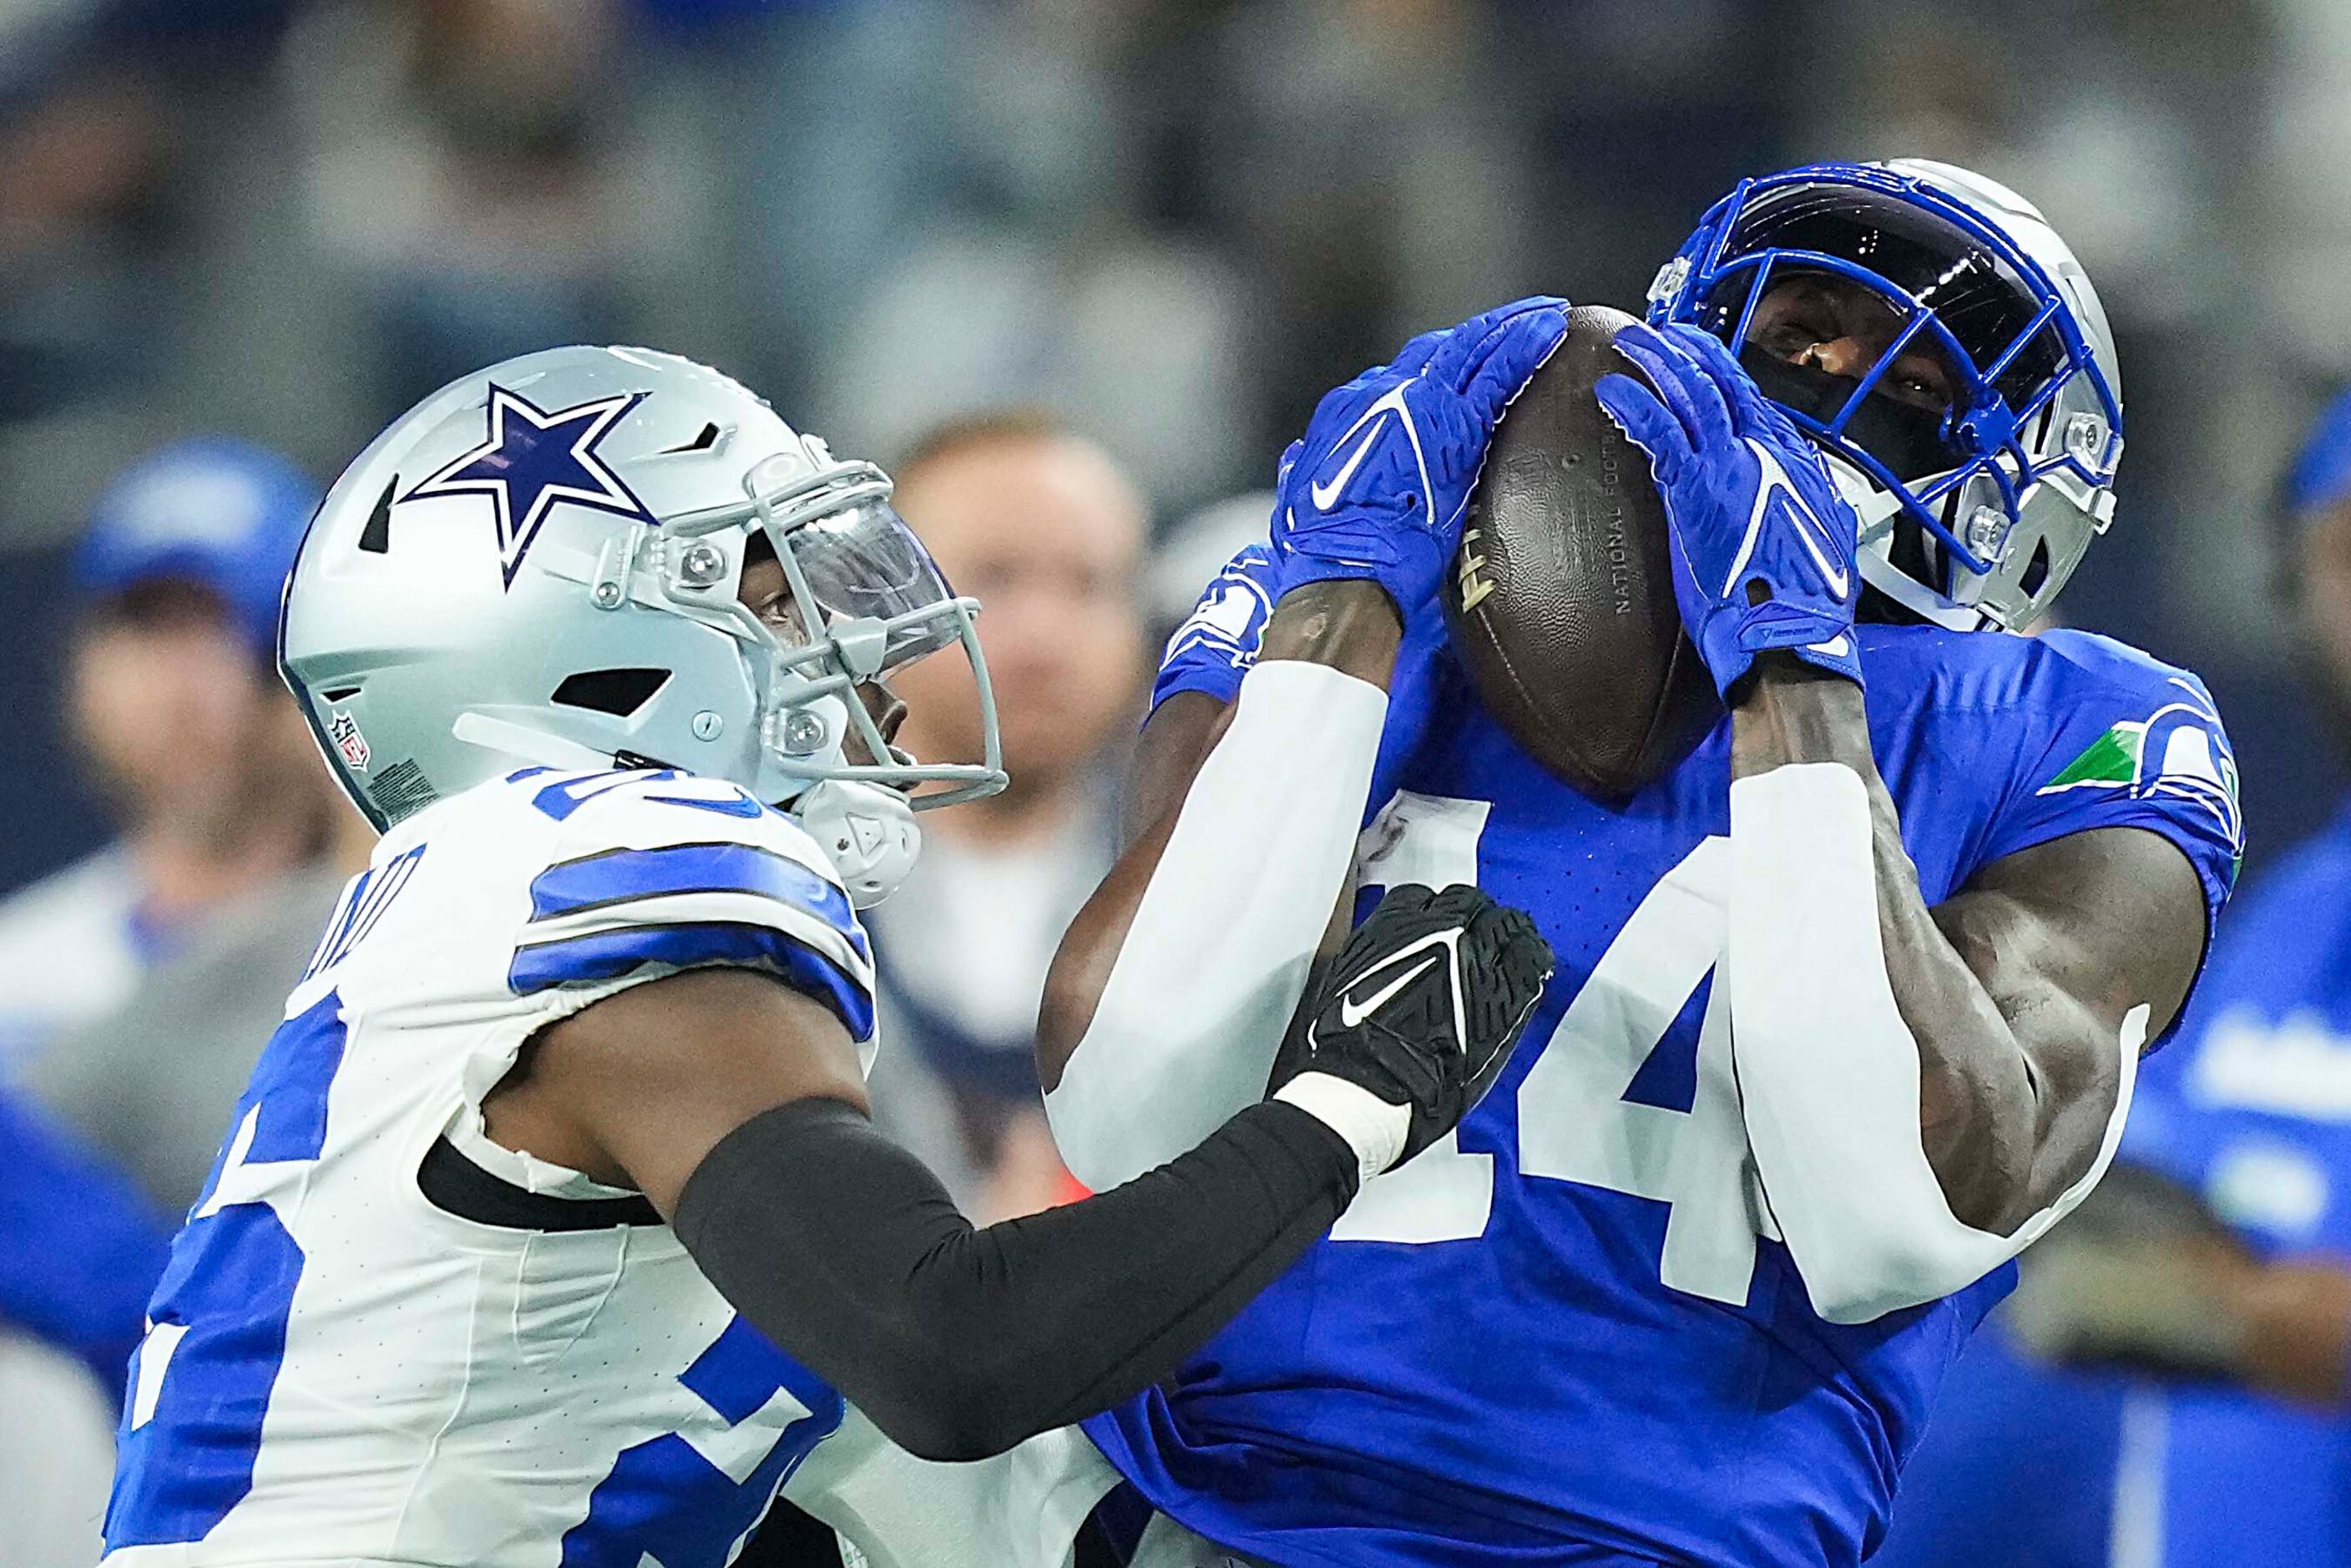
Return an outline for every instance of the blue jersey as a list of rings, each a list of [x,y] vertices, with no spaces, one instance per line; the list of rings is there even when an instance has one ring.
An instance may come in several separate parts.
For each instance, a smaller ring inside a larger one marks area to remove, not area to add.
[[[2325,831],[2283,860],[2232,916],[2176,1046],[2148,1061],[2121,1156],[2162,1171],[2195,1189],[2261,1255],[2282,1260],[2351,1256],[2351,804]],[[2228,1388],[2197,1387],[2163,1394],[2160,1487],[2166,1563],[2198,1568],[2241,1562],[2351,1562],[2351,1419]]]
[[[144,1196],[122,1174],[68,1132],[11,1093],[0,1093],[0,1169],[7,1178],[0,1189],[0,1324],[15,1325],[84,1359],[110,1387],[119,1385],[125,1363],[141,1336],[146,1295],[163,1267],[167,1234]]]
[[[1505,1077],[1453,1138],[1368,1187],[1328,1239],[1163,1385],[1086,1425],[1090,1435],[1149,1501],[1214,1541],[1284,1565],[1549,1564],[1602,1555],[1789,1567],[1857,1563],[1883,1533],[1896,1478],[1948,1363],[2013,1275],[2007,1267],[1948,1300],[1849,1327],[1819,1318],[1759,1198],[1729,1066],[1728,1019],[1710,981],[1726,928],[1729,722],[1677,768],[1618,810],[1589,801],[1532,764],[1463,688],[1437,705],[1440,719],[1367,834],[1358,865],[1366,883],[1474,881],[1531,913],[1557,951],[1560,969]],[[1927,628],[1863,628],[1872,737],[1928,901],[1942,901],[1990,862],[2077,830],[2131,825],[2158,832],[2186,852],[2217,911],[2240,852],[2232,760],[2209,695],[2195,678],[2107,640],[2067,632],[2037,639]],[[1238,661],[1196,639],[1160,686],[1230,695]]]

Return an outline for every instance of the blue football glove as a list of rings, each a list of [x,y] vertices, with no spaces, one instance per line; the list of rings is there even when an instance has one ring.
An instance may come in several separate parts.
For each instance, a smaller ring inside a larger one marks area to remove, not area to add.
[[[1455,328],[1413,339],[1391,365],[1375,368],[1322,398],[1302,440],[1284,456],[1271,534],[1285,588],[1332,578],[1380,582],[1407,617],[1435,597],[1458,549],[1463,516],[1496,423],[1508,405],[1566,334],[1565,301],[1540,296],[1498,308]]]
[[[1604,412],[1649,457],[1669,520],[1676,595],[1682,620],[1721,693],[1726,695],[1763,650],[1782,649],[1860,684],[1863,678],[1853,626],[1861,585],[1855,564],[1859,523],[1812,445],[1761,392],[1722,341],[1695,327],[1678,323],[1661,331],[1646,325],[1627,326],[1614,344],[1647,375],[1651,387],[1624,373],[1604,377],[1594,389]]]

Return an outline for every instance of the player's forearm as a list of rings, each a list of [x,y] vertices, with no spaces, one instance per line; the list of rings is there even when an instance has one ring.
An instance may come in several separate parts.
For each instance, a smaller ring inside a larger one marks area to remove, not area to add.
[[[1401,635],[1394,606],[1369,583],[1315,584],[1284,597],[1269,626],[1259,666],[1245,679],[1230,721],[1179,800],[1124,855],[1072,925],[1053,967],[1039,1026],[1039,1061],[1054,1132],[1071,1170],[1092,1186],[1110,1186],[1174,1157],[1260,1094],[1279,1040],[1343,893],[1385,714],[1384,687]]]
[[[923,1458],[978,1459],[1131,1396],[1200,1345],[1321,1237],[1351,1198],[1357,1184],[1359,1153],[1316,1117],[1286,1103],[1249,1108],[1183,1158],[1107,1194],[1040,1215],[975,1230],[925,1167],[839,1102],[801,1101],[755,1118],[720,1143],[686,1184],[674,1218],[677,1232],[706,1275],[750,1321],[860,1406],[892,1438]]]
[[[1744,701],[1734,711],[1733,779],[1755,778],[1789,763],[1834,763],[1853,769],[1867,787],[1877,923],[1887,978],[1919,1061],[1918,1116],[1925,1152],[1954,1216],[1970,1226],[2005,1234],[2022,1218],[2032,1191],[2034,1152],[2043,1131],[2041,1104],[2023,1053],[1990,991],[1926,905],[1902,839],[1897,811],[1874,760],[1861,688],[1784,655],[1766,655]],[[1822,963],[1849,963],[1851,955],[1822,953]]]

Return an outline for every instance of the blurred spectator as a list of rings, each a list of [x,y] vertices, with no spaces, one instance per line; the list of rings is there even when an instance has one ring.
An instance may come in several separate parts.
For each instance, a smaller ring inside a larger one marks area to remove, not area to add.
[[[57,1353],[0,1324],[0,1405],[8,1411],[8,1423],[0,1436],[0,1560],[13,1568],[88,1568],[100,1552],[99,1528],[114,1464],[114,1429],[110,1406],[86,1372]]]
[[[110,1402],[117,1396],[129,1358],[142,1333],[145,1304],[163,1265],[165,1236],[158,1213],[115,1170],[45,1115],[5,1093],[0,1098],[0,1325],[36,1339],[77,1360],[97,1376]]]
[[[1105,754],[1132,721],[1144,663],[1136,580],[1148,518],[1134,488],[1102,451],[1042,417],[1012,413],[942,428],[899,468],[897,503],[956,588],[982,601],[981,633],[996,696],[1010,788],[997,797],[924,817],[925,846],[912,879],[871,921],[892,979],[882,998],[897,1069],[876,1066],[876,1103],[909,1103],[908,1070],[925,1067],[946,1089],[961,1152],[982,1176],[975,1199],[996,1215],[1036,1208],[1063,1194],[1063,1177],[1042,1119],[1030,1051],[1043,978],[1061,935],[1113,858],[1114,828]],[[916,664],[893,679],[909,709],[898,743],[925,758],[976,760],[980,754],[979,711],[967,666],[943,657]]]
[[[319,8],[288,42],[287,72],[308,147],[304,183],[315,239],[325,258],[360,278],[371,299],[381,402],[394,409],[486,362],[561,342],[610,340],[617,308],[613,274],[644,210],[617,176],[635,123],[613,100],[627,15],[617,0],[350,0]]]
[[[0,83],[0,276],[8,281],[0,307],[0,423],[35,417],[74,401],[137,365],[142,350],[141,283],[149,282],[161,123],[148,85],[129,70],[59,68],[55,80],[35,84]],[[0,49],[19,43],[32,58],[42,58],[38,23],[0,21]],[[12,104],[4,90],[11,84],[26,90]]]
[[[2229,910],[2179,1039],[2144,1061],[2117,1170],[2066,1225],[2025,1255],[2019,1292],[1955,1367],[1919,1452],[1905,1473],[1890,1542],[1874,1563],[1903,1568],[2021,1562],[2053,1568],[2227,1568],[2249,1563],[2351,1563],[2351,800],[2325,831],[2285,856]],[[2351,741],[2351,393],[2327,411],[2287,479],[2280,577],[2338,741]],[[2020,1345],[2057,1364],[2097,1370],[2066,1375],[2019,1356]]]
[[[0,904],[0,1072],[18,1070],[65,1029],[97,1018],[126,1000],[141,974],[246,901],[268,897],[277,879],[320,851],[330,821],[303,722],[270,669],[278,589],[317,494],[303,477],[268,453],[225,440],[172,446],[135,466],[101,499],[75,565],[79,608],[68,653],[65,701],[68,727],[87,772],[118,818],[120,841]]]
[[[25,1069],[24,1088],[126,1172],[160,1208],[177,1215],[194,1203],[230,1128],[228,1119],[263,1048],[284,1017],[284,1006],[330,918],[347,878],[364,866],[373,832],[341,797],[324,767],[313,763],[320,808],[340,824],[332,852],[273,878],[265,897],[243,899],[212,917],[176,952],[152,966],[120,1005],[65,1032]]]

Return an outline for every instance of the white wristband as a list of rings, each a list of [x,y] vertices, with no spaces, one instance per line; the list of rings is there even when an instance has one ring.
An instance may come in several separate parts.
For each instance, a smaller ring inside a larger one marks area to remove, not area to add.
[[[1362,1169],[1359,1186],[1393,1166],[1402,1156],[1410,1130],[1410,1107],[1387,1103],[1363,1086],[1324,1072],[1307,1071],[1297,1074],[1274,1093],[1272,1099],[1295,1105],[1318,1118],[1346,1140],[1355,1151]]]

